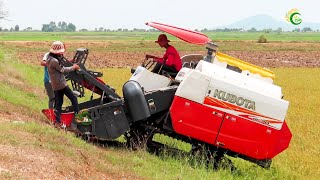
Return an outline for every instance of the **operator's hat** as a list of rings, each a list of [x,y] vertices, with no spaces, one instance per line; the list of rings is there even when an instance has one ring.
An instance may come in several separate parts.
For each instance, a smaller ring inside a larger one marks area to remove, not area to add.
[[[158,36],[158,40],[154,42],[159,43],[161,41],[170,42],[170,40],[168,40],[167,36],[165,34],[161,34]]]
[[[51,44],[50,52],[54,54],[60,54],[65,52],[65,47],[63,43],[59,41],[54,41],[56,42],[53,42],[52,46]]]

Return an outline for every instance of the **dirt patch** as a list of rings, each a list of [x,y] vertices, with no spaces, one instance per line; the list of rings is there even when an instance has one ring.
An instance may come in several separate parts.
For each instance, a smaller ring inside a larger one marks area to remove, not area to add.
[[[0,179],[4,178],[27,179],[142,179],[123,169],[119,166],[115,166],[107,160],[101,159],[108,150],[100,148],[94,151],[94,155],[82,149],[77,149],[70,140],[62,135],[58,138],[55,134],[55,141],[62,143],[47,143],[48,138],[52,139],[47,135],[42,136],[38,134],[17,129],[7,129],[2,133],[0,147]],[[12,111],[4,111],[1,107],[0,111],[0,126],[8,123],[19,124],[22,126],[29,121],[34,121],[32,117],[17,112],[21,112],[13,107],[15,107],[4,101],[0,101],[0,107],[5,106]],[[61,145],[62,146],[66,146],[70,149],[54,149]],[[63,130],[62,130],[56,133],[66,134]]]
[[[32,147],[15,147],[8,145],[0,145],[0,172],[10,174],[16,177],[24,178],[29,179],[92,179],[108,179],[131,178],[137,179],[132,176],[124,175],[120,172],[116,174],[110,174],[97,171],[93,165],[89,163],[78,161],[68,157],[63,153],[59,153],[44,149],[40,148],[39,149]],[[84,157],[83,153],[79,150],[77,150],[78,155]],[[90,158],[86,159],[90,161]]]
[[[314,51],[308,52],[286,51],[263,52],[247,51],[227,51],[223,52],[229,55],[240,59],[259,66],[266,67],[320,67],[320,52]],[[145,53],[141,52],[92,52],[88,57],[87,66],[95,68],[108,67],[135,67],[140,64],[145,56]],[[25,63],[31,64],[38,65],[44,53],[23,53],[18,53],[18,57]],[[205,54],[205,52],[193,52],[183,51],[180,52],[181,56],[188,54],[195,53]],[[74,53],[67,53],[65,57],[73,57]],[[161,53],[156,53],[156,55],[161,56]]]
[[[48,124],[49,122],[44,115],[40,112],[34,110],[30,110],[30,108],[23,106],[18,106],[10,103],[3,100],[0,100],[0,124],[4,122],[12,122],[16,123],[23,122],[32,122],[36,121],[36,122]]]
[[[25,178],[32,179],[41,178],[39,179],[64,178],[61,174],[55,171],[57,164],[56,158],[57,159],[55,154],[49,151],[43,150],[36,150],[38,149],[23,147],[25,148],[19,148],[8,145],[0,145],[0,167],[4,169],[8,172]]]
[[[266,45],[266,48],[270,47],[278,49],[280,51],[225,51],[226,54],[257,65],[265,67],[320,67],[320,52],[315,50],[317,49],[305,51],[284,50],[282,49],[289,46],[301,49],[309,47],[311,43],[287,43],[275,42]],[[141,63],[147,52],[135,51],[129,47],[122,47],[123,42],[119,42],[99,41],[75,41],[70,43],[69,49],[75,49],[79,47],[86,47],[91,50],[88,57],[87,66],[95,68],[104,67],[135,67]],[[20,61],[28,64],[39,65],[44,53],[45,53],[48,48],[43,48],[49,46],[50,42],[5,42],[8,46],[17,48],[17,54]],[[202,51],[180,51],[180,55],[199,53],[205,55],[206,53],[205,49]],[[158,49],[157,52],[149,52],[152,54],[159,56],[163,55],[163,49]],[[74,56],[74,52],[68,52],[64,55],[70,59]],[[114,46],[115,50],[113,51],[108,50],[108,46]],[[311,47],[320,47],[318,43],[313,43]],[[120,48],[115,48],[118,44]]]
[[[0,82],[5,83],[7,83],[18,86],[24,85],[23,81],[19,79],[9,76],[6,75],[6,76],[2,74],[0,74]]]
[[[240,59],[262,67],[320,67],[320,51],[303,52],[293,51],[283,51],[263,52],[259,52],[233,51],[224,52],[229,55]]]
[[[0,100],[0,123],[5,122],[28,122],[36,120],[40,120],[39,116],[31,116],[27,115],[29,112],[29,110],[24,108],[25,107],[19,107],[11,104],[5,101]]]

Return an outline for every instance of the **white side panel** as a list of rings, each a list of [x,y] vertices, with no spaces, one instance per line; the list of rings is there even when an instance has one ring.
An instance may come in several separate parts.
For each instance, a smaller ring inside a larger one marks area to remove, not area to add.
[[[223,101],[221,97],[215,96],[215,93],[217,90],[225,92],[223,96],[226,100],[229,94],[235,95],[236,97],[240,97],[251,102],[249,105],[254,101],[254,106],[250,106],[253,107],[247,110],[252,111],[262,115],[262,116],[257,115],[257,116],[252,115],[250,116],[262,119],[265,115],[267,120],[271,118],[282,122],[280,123],[275,122],[272,126],[277,129],[280,129],[287,113],[289,102],[281,99],[269,97],[259,93],[255,92],[243,87],[237,87],[227,82],[222,79],[212,77],[208,90],[212,90],[209,96]],[[230,108],[228,113],[236,115],[240,113]],[[244,102],[240,107],[244,108],[245,104]],[[235,105],[237,103],[231,103]],[[245,112],[241,114],[246,114]]]
[[[258,92],[266,96],[268,96],[276,98],[281,98],[282,96],[281,87],[275,85],[268,82],[257,79],[246,75],[247,74],[242,74],[222,67],[214,64],[203,61],[200,61],[195,69],[198,70],[203,73],[213,77],[217,77],[221,78],[235,86],[244,87],[250,89],[251,91]]]
[[[164,76],[153,73],[149,71],[143,67],[139,66],[133,74],[130,79],[131,80],[137,81],[144,89],[144,91],[148,91],[160,88],[166,87],[170,84],[171,80],[168,78]]]
[[[204,74],[193,70],[189,72],[184,79],[180,84],[177,90],[175,95],[194,101],[199,103],[203,103],[204,102],[204,98],[209,85],[210,79],[210,77]]]
[[[266,125],[277,129],[281,128],[288,110],[289,102],[282,99],[282,93],[280,87],[264,81],[259,80],[249,76],[244,75],[201,60],[195,70],[190,69],[177,89],[176,95],[202,104],[204,103],[204,99],[208,96],[216,99],[212,106],[220,110],[251,121],[262,122],[266,122]],[[219,96],[215,96],[216,90],[222,92]]]

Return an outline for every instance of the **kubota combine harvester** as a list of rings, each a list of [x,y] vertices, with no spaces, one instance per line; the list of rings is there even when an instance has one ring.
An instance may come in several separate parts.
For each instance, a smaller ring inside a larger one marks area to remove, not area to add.
[[[217,163],[225,154],[251,161],[263,167],[270,167],[271,159],[287,148],[290,142],[292,135],[285,121],[289,103],[282,99],[283,95],[280,87],[273,84],[274,73],[269,70],[253,65],[221,53],[217,51],[218,46],[211,41],[207,36],[201,33],[150,21],[147,25],[168,33],[190,43],[201,45],[205,45],[208,52],[205,57],[197,54],[192,54],[182,57],[183,67],[177,74],[160,71],[159,74],[149,71],[153,64],[152,60],[147,60],[133,72],[132,77],[123,86],[123,98],[116,94],[114,90],[98,78],[103,74],[87,70],[85,64],[88,54],[88,49],[78,49],[73,60],[82,67],[79,71],[66,74],[67,78],[71,80],[72,88],[80,93],[80,97],[84,97],[84,88],[88,89],[93,93],[99,94],[99,98],[93,99],[93,95],[89,101],[79,104],[81,118],[81,122],[73,120],[71,124],[76,128],[79,133],[100,139],[113,140],[123,135],[126,137],[128,145],[133,146],[145,143],[149,147],[157,144],[152,139],[155,133],[161,134],[190,143],[194,152],[204,147],[211,154],[215,154]],[[72,118],[72,107],[67,107],[62,117],[62,121],[69,125]],[[54,119],[53,110],[43,110],[48,118]],[[65,66],[71,66],[71,62],[60,59]]]

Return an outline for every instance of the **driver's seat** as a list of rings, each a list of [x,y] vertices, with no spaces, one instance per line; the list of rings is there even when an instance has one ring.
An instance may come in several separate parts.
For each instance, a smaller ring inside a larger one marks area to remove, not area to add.
[[[182,65],[182,67],[186,67],[194,69],[197,64],[199,61],[204,59],[203,55],[199,54],[187,54],[189,55],[185,55],[181,57]],[[178,72],[167,72],[166,70],[166,73],[161,73],[165,75],[165,74],[169,74],[171,77],[175,78],[177,76]]]
[[[194,69],[199,61],[204,59],[203,55],[199,54],[187,54],[189,55],[185,55],[181,57],[182,63],[183,63],[182,67],[187,67],[193,69]]]

